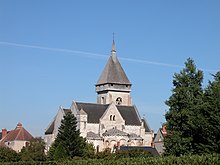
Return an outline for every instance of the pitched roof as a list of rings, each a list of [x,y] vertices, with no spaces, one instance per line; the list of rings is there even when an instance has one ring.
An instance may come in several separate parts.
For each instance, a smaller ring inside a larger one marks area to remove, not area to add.
[[[54,130],[56,117],[55,117],[48,127],[45,132],[45,135],[52,134],[53,134],[53,132]],[[71,109],[68,109],[62,108],[65,115],[69,112],[71,112]]]
[[[131,84],[126,75],[116,55],[115,46],[114,42],[113,40],[111,55],[98,81],[96,85],[107,84],[116,84],[131,85]]]
[[[128,136],[128,133],[124,132],[114,128],[113,128],[109,130],[104,133],[103,132],[103,136]]]
[[[129,133],[129,139],[132,140],[142,140],[142,138],[136,134],[135,133],[131,133],[130,135]]]
[[[125,121],[125,124],[128,125],[141,125],[141,123],[139,119],[138,115],[135,109],[135,106],[126,106],[118,105],[116,106],[122,116]]]
[[[142,120],[143,124],[144,123],[145,132],[151,132],[151,130],[148,123],[147,122],[145,118],[143,119]]]
[[[21,123],[18,123],[15,129],[11,131],[2,139],[1,138],[1,142],[12,141],[17,141],[15,140],[22,141],[29,141],[34,138],[33,137],[25,128],[23,128]]]
[[[55,122],[55,118],[45,132],[45,135],[52,134],[53,134]]]
[[[78,110],[83,109],[84,111],[88,116],[87,120],[89,124],[90,123],[99,123],[99,120],[102,116],[109,105],[107,104],[100,104],[90,103],[86,103],[76,102],[76,103]]]
[[[76,102],[76,103],[78,110],[83,109],[84,111],[88,116],[87,120],[89,124],[90,123],[99,123],[99,120],[107,109],[109,105],[110,104],[102,104],[88,103]],[[134,106],[123,106],[120,105],[116,106],[119,111],[119,112],[124,120],[126,125],[141,125],[139,118]]]
[[[100,134],[95,134],[95,133],[90,131],[90,132],[87,133],[87,137],[88,139],[92,139],[101,140],[103,138],[98,135]]]

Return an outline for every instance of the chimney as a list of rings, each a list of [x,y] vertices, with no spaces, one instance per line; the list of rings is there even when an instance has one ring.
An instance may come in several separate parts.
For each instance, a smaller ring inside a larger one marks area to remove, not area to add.
[[[166,125],[163,125],[162,128],[162,134],[166,134],[165,135],[167,134],[166,128]]]
[[[7,129],[2,129],[2,140],[7,134]]]

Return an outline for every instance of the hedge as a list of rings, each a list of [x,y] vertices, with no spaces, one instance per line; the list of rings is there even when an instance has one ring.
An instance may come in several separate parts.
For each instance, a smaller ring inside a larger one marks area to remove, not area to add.
[[[82,160],[78,160],[58,161],[51,161],[39,162],[35,161],[29,162],[13,162],[3,163],[1,164],[8,165],[145,165],[149,164],[150,165],[170,165],[174,164],[183,165],[220,165],[220,155],[218,154],[211,154],[207,155],[200,155],[202,156],[196,155],[192,155],[177,157],[172,156],[160,157],[146,157],[140,158],[142,157],[135,158],[131,158],[111,159],[107,159],[109,160],[103,159],[98,159]]]

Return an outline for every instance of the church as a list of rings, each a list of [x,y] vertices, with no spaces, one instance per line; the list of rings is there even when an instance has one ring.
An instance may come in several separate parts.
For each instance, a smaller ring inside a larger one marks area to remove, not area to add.
[[[58,130],[61,124],[61,121],[67,112],[71,111],[77,119],[77,129],[79,129],[81,136],[87,139],[87,141],[93,145],[97,152],[102,151],[107,148],[111,148],[112,152],[115,147],[120,148],[120,146],[151,146],[154,133],[150,128],[146,119],[142,118],[139,113],[137,108],[132,102],[132,98],[130,94],[132,85],[129,80],[118,59],[116,54],[115,43],[113,39],[111,54],[105,67],[95,86],[97,95],[97,102],[95,103],[79,102],[73,101],[70,108],[66,108],[60,107],[57,114],[48,126],[45,131],[44,140],[46,144],[46,151],[48,151],[51,145],[54,141],[58,133]]]

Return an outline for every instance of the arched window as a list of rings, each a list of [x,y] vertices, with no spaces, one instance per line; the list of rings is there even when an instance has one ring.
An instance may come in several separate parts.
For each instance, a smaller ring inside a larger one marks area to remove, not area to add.
[[[110,115],[110,121],[112,121],[112,115]]]
[[[115,121],[115,114],[113,117],[113,121]]]
[[[116,100],[116,104],[119,105],[123,104],[122,103],[122,98],[120,97],[119,96]]]

